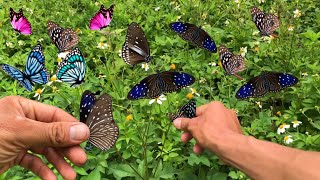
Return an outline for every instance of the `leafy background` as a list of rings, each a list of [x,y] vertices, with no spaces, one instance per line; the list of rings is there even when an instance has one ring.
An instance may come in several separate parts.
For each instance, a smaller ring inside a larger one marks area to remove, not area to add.
[[[320,2],[308,0],[279,0],[262,2],[256,1],[228,1],[220,0],[210,1],[190,0],[168,1],[132,0],[108,2],[81,1],[72,0],[56,1],[8,1],[0,0],[0,61],[23,69],[28,55],[32,48],[41,40],[49,71],[54,74],[57,67],[57,49],[51,42],[46,29],[47,20],[51,20],[63,27],[79,28],[80,41],[78,45],[85,57],[87,65],[86,82],[77,88],[70,88],[66,83],[56,83],[46,87],[41,96],[41,102],[61,108],[78,118],[81,93],[86,90],[106,92],[113,97],[114,116],[121,132],[116,146],[107,152],[102,152],[96,149],[88,152],[89,160],[83,167],[75,167],[79,179],[216,179],[249,179],[244,173],[222,163],[214,154],[208,153],[199,156],[192,153],[192,143],[184,145],[180,140],[181,132],[174,129],[170,121],[166,116],[167,112],[175,112],[177,108],[188,101],[186,95],[190,92],[189,88],[183,89],[179,92],[168,94],[167,99],[162,105],[155,104],[149,105],[147,100],[130,101],[125,98],[130,88],[144,77],[159,70],[169,70],[171,64],[175,64],[178,71],[185,71],[195,76],[197,80],[193,87],[201,96],[196,98],[198,106],[214,100],[220,100],[228,107],[233,109],[237,112],[245,134],[252,135],[256,138],[283,144],[284,135],[292,135],[294,141],[289,146],[307,150],[319,150],[320,144],[319,132],[320,128],[319,104],[320,96],[319,86],[320,28]],[[218,45],[223,43],[232,51],[238,54],[241,47],[247,47],[246,59],[247,70],[239,74],[246,79],[258,75],[263,71],[276,71],[287,72],[299,77],[300,81],[296,86],[276,94],[272,93],[263,98],[239,101],[235,97],[235,93],[240,86],[245,83],[232,76],[225,76],[221,66],[209,66],[210,61],[218,64],[219,59],[218,55],[190,46],[169,29],[168,24],[177,20],[196,24],[208,32]],[[119,55],[125,37],[127,24],[136,21],[143,29],[149,42],[152,54],[156,58],[150,63],[151,69],[146,72],[140,66],[132,67],[127,66]],[[260,36],[253,33],[257,31],[250,14],[250,9],[254,4],[265,11],[274,13],[281,18],[279,37],[269,42],[261,40]],[[103,33],[89,30],[88,23],[102,2],[108,8],[113,2],[115,6],[113,20]],[[11,27],[9,20],[9,10],[10,6],[16,11],[21,7],[32,25],[33,32],[31,36],[18,35]],[[0,97],[11,95],[18,95],[33,99],[34,92],[29,93],[5,73],[0,72]],[[35,175],[19,167],[15,167],[0,176],[0,179],[38,179]],[[275,132],[281,123],[291,124],[294,119],[303,122],[298,128],[289,128],[285,134],[280,135]],[[293,12],[298,8],[301,12],[301,17],[295,18]],[[107,49],[100,49],[96,46],[102,42],[107,44]],[[288,30],[288,26],[294,26],[293,32]],[[130,114],[134,119],[125,118]],[[36,85],[35,90],[42,87]],[[261,109],[256,102],[262,104]]]

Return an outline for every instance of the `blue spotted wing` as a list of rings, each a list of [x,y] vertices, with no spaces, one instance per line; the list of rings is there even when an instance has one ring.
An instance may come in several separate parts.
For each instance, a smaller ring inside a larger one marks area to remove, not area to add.
[[[193,24],[180,22],[174,22],[170,24],[170,28],[178,34],[184,40],[189,42],[195,46],[205,49],[211,52],[217,52],[216,44],[215,43],[212,39],[207,32]]]
[[[175,114],[173,114],[169,113],[168,116],[172,121],[176,119],[181,117],[186,118],[192,118],[196,117],[196,101],[193,99],[191,99],[188,103],[179,108],[179,111]]]
[[[284,73],[274,72],[266,72],[262,74],[251,79],[246,83],[237,91],[236,96],[237,99],[244,99],[253,97],[254,98],[265,96],[268,92],[277,92],[281,90],[294,85],[298,83],[298,78],[292,75]]]

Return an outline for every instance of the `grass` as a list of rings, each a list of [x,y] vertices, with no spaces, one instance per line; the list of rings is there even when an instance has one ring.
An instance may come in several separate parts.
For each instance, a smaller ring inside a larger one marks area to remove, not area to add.
[[[121,134],[115,147],[106,153],[95,149],[88,153],[89,159],[85,166],[76,168],[79,179],[131,179],[143,177],[145,179],[228,179],[248,179],[242,172],[221,163],[215,155],[208,153],[198,156],[192,153],[192,143],[185,145],[179,140],[181,132],[171,128],[172,124],[166,116],[167,112],[175,112],[177,108],[188,101],[186,95],[191,92],[188,88],[167,95],[167,100],[161,105],[155,104],[149,105],[147,100],[129,101],[125,97],[132,86],[146,76],[160,70],[169,70],[171,64],[176,64],[176,70],[190,73],[197,79],[193,87],[201,96],[196,98],[198,106],[214,100],[222,101],[226,106],[237,111],[245,134],[252,135],[257,138],[283,144],[284,135],[293,135],[294,142],[287,146],[308,150],[319,150],[320,111],[319,104],[320,96],[319,67],[320,27],[320,2],[308,0],[300,1],[270,1],[260,4],[256,1],[240,1],[239,5],[234,1],[202,1],[198,0],[162,1],[130,0],[113,2],[115,6],[113,20],[103,33],[89,30],[88,25],[90,19],[100,7],[91,1],[26,1],[11,2],[0,0],[0,4],[6,2],[6,6],[0,6],[0,61],[23,69],[28,55],[32,48],[41,39],[49,71],[53,75],[57,68],[57,49],[51,42],[46,29],[47,20],[52,20],[61,26],[81,30],[78,46],[84,55],[87,65],[86,82],[77,88],[70,88],[66,83],[54,83],[54,87],[47,87],[41,96],[40,101],[63,109],[78,118],[81,93],[86,90],[106,92],[113,97],[114,116],[119,127]],[[300,78],[298,85],[275,94],[271,93],[263,98],[240,101],[235,98],[235,93],[240,86],[245,83],[232,76],[225,76],[222,68],[218,66],[210,66],[209,63],[214,62],[218,64],[219,58],[217,53],[213,54],[201,49],[195,48],[188,44],[170,30],[168,24],[177,20],[196,24],[208,32],[218,45],[223,44],[238,55],[241,47],[247,47],[246,59],[247,69],[239,74],[247,80],[263,71],[274,71],[287,72]],[[155,57],[150,63],[151,69],[146,72],[140,66],[132,67],[127,66],[119,55],[125,37],[127,25],[133,21],[137,22],[143,29],[150,44],[151,55]],[[273,12],[281,18],[281,26],[279,30],[279,38],[273,40],[269,43],[261,40],[260,35],[252,35],[257,30],[251,18],[250,9],[254,4],[267,12]],[[30,36],[19,35],[12,30],[9,20],[9,7],[15,10],[22,8],[32,25],[34,33]],[[0,73],[0,97],[11,95],[18,95],[33,99],[34,92],[29,93],[15,81],[4,73]],[[37,179],[33,174],[16,166],[0,177],[6,179]],[[290,128],[285,134],[277,135],[277,128],[283,123],[292,124],[293,119],[303,122],[298,128]],[[109,45],[104,50],[97,48],[99,42]],[[298,8],[301,12],[301,17],[295,18],[293,12]],[[126,122],[126,116],[132,114],[133,119]],[[294,26],[293,32],[288,30],[288,26]],[[112,2],[103,2],[106,8]],[[101,74],[105,78],[97,78]],[[34,90],[42,87],[37,85]],[[256,103],[262,104],[262,109]],[[19,45],[19,40],[24,45]],[[282,115],[277,115],[278,110]]]

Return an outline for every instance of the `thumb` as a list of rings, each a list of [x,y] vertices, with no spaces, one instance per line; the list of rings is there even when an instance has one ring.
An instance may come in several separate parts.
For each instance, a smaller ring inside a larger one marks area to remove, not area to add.
[[[26,120],[24,124],[21,129],[23,133],[21,137],[23,143],[28,147],[33,146],[43,146],[60,147],[64,147],[79,144],[88,139],[90,132],[88,126],[80,122],[57,122],[47,123],[36,121],[30,120]]]
[[[173,121],[174,126],[178,129],[180,129],[184,131],[189,131],[189,127],[190,125],[191,119],[187,118],[178,118]]]

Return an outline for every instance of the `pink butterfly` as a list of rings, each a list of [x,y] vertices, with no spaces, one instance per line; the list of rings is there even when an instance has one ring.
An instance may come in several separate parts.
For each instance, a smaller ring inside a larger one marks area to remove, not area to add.
[[[100,9],[94,16],[90,21],[90,25],[89,25],[91,30],[100,30],[107,27],[110,23],[112,19],[113,13],[113,11],[114,5],[112,5],[107,9],[106,10],[102,4],[100,8]]]
[[[10,9],[10,21],[12,26],[14,30],[22,34],[32,34],[32,30],[30,22],[27,19],[23,14],[22,8],[21,10],[20,8],[18,13],[16,13],[11,7]]]

